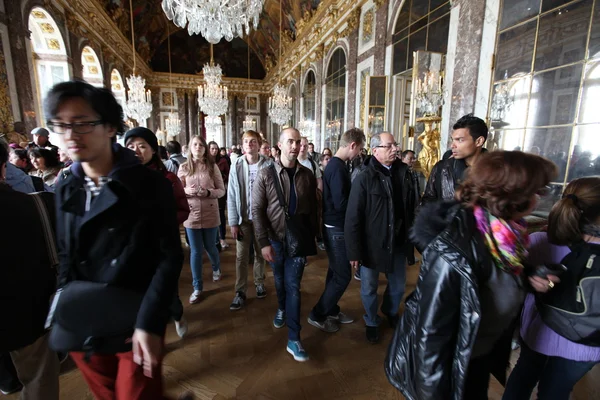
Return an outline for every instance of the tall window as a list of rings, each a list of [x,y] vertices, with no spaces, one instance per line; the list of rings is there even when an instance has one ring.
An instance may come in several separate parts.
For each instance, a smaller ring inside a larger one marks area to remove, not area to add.
[[[314,141],[316,122],[315,124],[316,112],[316,77],[314,71],[309,70],[305,79],[302,93],[303,111],[302,119],[303,119],[301,128],[302,134],[308,138],[310,142]]]
[[[82,49],[82,61],[83,71],[82,75],[84,80],[89,83],[95,86],[100,87],[104,86],[102,71],[99,60],[94,50],[91,47],[87,46]]]
[[[555,162],[559,168],[559,175],[553,185],[552,195],[541,202],[538,212],[545,213],[560,196],[565,184],[578,177],[600,174],[600,115],[597,111],[600,96],[600,1],[586,0],[567,1],[545,0],[528,0],[524,1],[504,0],[501,9],[501,16],[497,38],[496,61],[489,116],[493,129],[487,148],[517,149],[545,156]]]
[[[333,54],[328,64],[326,83],[326,100],[324,105],[325,109],[325,147],[329,147],[335,153],[339,145],[339,140],[344,128],[346,88],[346,57],[344,51],[339,47]]]
[[[31,32],[33,60],[33,67],[35,72],[37,99],[40,106],[40,116],[41,122],[45,120],[43,108],[43,103],[46,97],[48,90],[55,84],[69,79],[69,71],[66,50],[63,38],[54,20],[46,11],[38,7],[34,7],[30,13],[28,23],[28,28]]]
[[[412,68],[413,62],[413,52],[420,50],[425,50],[433,52],[446,53],[447,49],[450,15],[450,2],[445,0],[406,0],[397,19],[392,40],[393,46],[393,75],[398,74]]]
[[[121,75],[117,69],[113,69],[111,73],[111,90],[117,100],[121,106],[124,106],[126,101],[125,89]]]

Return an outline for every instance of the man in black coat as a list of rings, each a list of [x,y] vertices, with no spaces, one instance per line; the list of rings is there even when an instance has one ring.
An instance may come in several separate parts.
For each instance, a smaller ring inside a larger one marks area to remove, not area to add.
[[[99,398],[112,398],[118,393],[117,397],[129,398],[162,399],[163,388],[160,370],[165,328],[170,316],[169,307],[176,292],[177,283],[183,260],[175,202],[171,183],[161,174],[142,165],[133,152],[115,143],[117,134],[122,134],[123,116],[121,107],[109,90],[95,87],[80,81],[58,83],[48,93],[45,106],[49,120],[48,125],[60,138],[62,148],[66,148],[74,162],[69,171],[57,184],[57,226],[60,263],[59,272],[59,285],[64,288],[62,296],[66,296],[69,283],[75,281],[102,283],[142,296],[137,315],[130,325],[135,329],[131,338],[132,350],[107,354],[94,354],[88,359],[81,351],[71,352],[71,356],[81,371],[93,394]],[[82,316],[63,315],[60,319],[61,324],[77,326],[82,320],[103,314],[90,312]],[[108,292],[98,296],[99,307],[110,304],[112,299]],[[98,325],[104,321],[93,321]]]
[[[0,271],[0,321],[0,352],[4,358],[9,353],[19,379],[23,386],[22,398],[58,400],[59,394],[58,386],[59,362],[57,354],[48,348],[48,338],[44,327],[51,297],[56,287],[56,266],[58,262],[54,232],[54,195],[48,192],[33,194],[27,194],[16,191],[6,184],[5,180],[8,151],[0,142],[0,210],[4,211],[2,220],[4,229],[0,229],[0,252],[2,256]],[[19,384],[11,387],[0,387],[1,392],[9,393],[18,388]],[[7,367],[12,368],[7,359],[2,361]],[[10,375],[2,377],[9,380]]]
[[[467,168],[471,165],[476,162],[479,156],[486,151],[483,147],[487,139],[488,133],[488,128],[483,120],[470,114],[460,118],[453,126],[452,136],[451,155],[446,152],[442,160],[437,163],[432,170],[423,195],[421,205],[441,200],[448,201],[454,199],[455,189],[462,181]]]
[[[356,178],[352,184],[345,220],[345,235],[347,254],[351,264],[356,269],[361,265],[361,297],[365,310],[366,334],[368,342],[375,343],[379,340],[379,328],[380,318],[377,313],[377,293],[379,273],[385,273],[388,281],[381,310],[387,316],[391,326],[395,328],[398,320],[398,310],[405,291],[405,279],[406,257],[403,251],[407,237],[407,213],[406,208],[410,175],[408,173],[408,166],[396,157],[398,147],[390,133],[382,133],[373,136],[370,143],[373,155],[365,161],[365,168]]]

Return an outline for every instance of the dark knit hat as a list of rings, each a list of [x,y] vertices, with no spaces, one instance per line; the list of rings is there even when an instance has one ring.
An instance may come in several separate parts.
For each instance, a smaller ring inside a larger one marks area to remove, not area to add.
[[[136,127],[126,132],[124,142],[126,146],[130,138],[138,137],[144,139],[150,146],[154,152],[158,152],[158,141],[156,135],[152,131],[147,128],[143,127]]]

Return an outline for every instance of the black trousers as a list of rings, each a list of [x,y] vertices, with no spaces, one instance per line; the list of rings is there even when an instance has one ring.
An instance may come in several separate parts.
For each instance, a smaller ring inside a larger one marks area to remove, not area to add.
[[[7,391],[12,389],[19,385],[20,383],[18,379],[16,370],[12,361],[10,354],[7,352],[5,353],[0,353],[0,389]]]

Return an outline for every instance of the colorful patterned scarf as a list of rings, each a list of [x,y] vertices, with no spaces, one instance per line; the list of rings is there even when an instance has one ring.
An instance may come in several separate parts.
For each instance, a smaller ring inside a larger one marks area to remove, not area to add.
[[[523,261],[528,257],[529,237],[526,224],[524,220],[516,221],[508,221],[497,218],[481,207],[475,205],[474,214],[478,229],[484,237],[485,243],[491,255],[495,265],[499,268],[514,275],[519,276],[523,273],[524,266]]]

